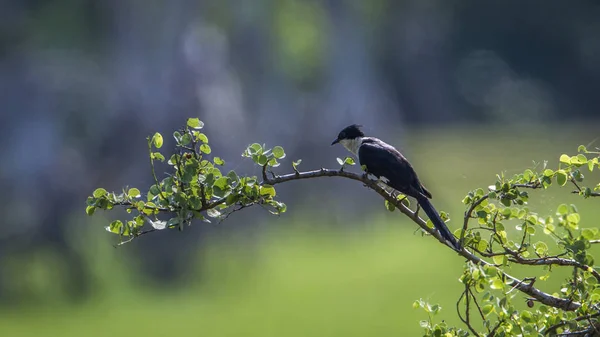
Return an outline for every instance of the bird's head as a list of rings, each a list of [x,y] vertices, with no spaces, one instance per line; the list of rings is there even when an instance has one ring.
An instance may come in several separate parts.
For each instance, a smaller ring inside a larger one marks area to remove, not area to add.
[[[339,143],[345,147],[352,152],[356,152],[358,144],[360,146],[360,140],[366,135],[359,129],[363,125],[354,124],[347,127],[340,131],[337,137],[331,144],[332,145]]]

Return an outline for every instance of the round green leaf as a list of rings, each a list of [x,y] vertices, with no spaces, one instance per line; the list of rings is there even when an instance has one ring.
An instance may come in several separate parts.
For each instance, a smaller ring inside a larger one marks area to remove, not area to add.
[[[493,289],[502,289],[504,288],[504,284],[499,278],[495,278],[491,285],[489,286]]]
[[[160,192],[160,190],[157,185],[152,185],[150,188],[149,192],[153,195],[158,195]]]
[[[275,146],[272,151],[273,154],[275,158],[280,159],[284,158],[285,157],[285,153],[283,148],[280,146]]]
[[[204,123],[197,118],[189,118],[187,121],[187,126],[194,129],[201,129],[204,125]]]
[[[200,151],[206,154],[210,154],[211,153],[211,149],[209,145],[207,144],[203,144],[201,145],[200,146]]]
[[[196,141],[199,141],[203,143],[208,143],[208,139],[206,135],[203,133],[202,133],[195,131],[194,134]]]
[[[558,206],[557,210],[557,214],[560,215],[564,215],[568,213],[568,206],[566,204],[562,204]]]
[[[261,145],[257,143],[254,143],[250,145],[247,150],[252,155],[262,153],[262,147]]]
[[[262,154],[258,156],[257,163],[262,166],[264,166],[268,161],[268,157],[264,155],[262,155]]]
[[[93,196],[96,198],[99,198],[107,194],[108,192],[103,188],[98,188],[93,192]]]
[[[223,176],[219,178],[214,182],[213,186],[215,186],[223,190],[225,190],[228,186],[228,178]]]
[[[183,145],[187,145],[191,143],[192,139],[191,135],[188,133],[186,133],[182,136],[181,141],[181,142]]]
[[[122,229],[123,225],[122,221],[118,220],[114,220],[116,221],[111,222],[109,226],[106,227],[106,230],[113,233],[117,234],[121,234]]]
[[[213,162],[217,165],[223,165],[225,164],[224,160],[223,160],[219,157],[214,157]]]
[[[582,235],[585,239],[590,240],[592,240],[594,238],[595,234],[593,230],[588,228],[582,230]]]
[[[131,188],[128,192],[128,196],[132,198],[136,198],[140,196],[141,194],[139,189],[135,188]]]

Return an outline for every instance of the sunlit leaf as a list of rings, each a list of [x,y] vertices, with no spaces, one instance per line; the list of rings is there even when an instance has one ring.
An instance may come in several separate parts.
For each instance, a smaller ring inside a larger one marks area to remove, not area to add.
[[[135,188],[131,188],[128,192],[128,196],[131,198],[136,198],[141,196],[141,193],[139,189]]]
[[[211,153],[211,149],[209,145],[207,144],[201,144],[200,146],[200,150],[202,153],[209,154]]]
[[[276,192],[274,187],[270,185],[262,185],[260,189],[260,195],[267,195],[273,197],[276,195]]]
[[[189,118],[187,121],[187,126],[194,129],[201,129],[204,125],[204,123],[197,118]]]
[[[155,147],[157,148],[161,148],[163,144],[163,138],[161,134],[157,132],[153,135],[152,141]]]
[[[283,148],[280,146],[275,146],[272,150],[272,152],[275,158],[280,159],[284,158],[285,157],[285,153]]]
[[[213,161],[216,165],[223,165],[225,164],[224,160],[223,160],[219,157],[215,157],[214,156]]]
[[[98,188],[93,192],[93,196],[96,198],[100,198],[106,195],[107,193],[107,191],[103,188]]]

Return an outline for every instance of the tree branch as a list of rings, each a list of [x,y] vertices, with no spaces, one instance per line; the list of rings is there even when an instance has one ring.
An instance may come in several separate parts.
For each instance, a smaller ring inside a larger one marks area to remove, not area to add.
[[[441,237],[437,231],[427,226],[426,221],[421,218],[398,200],[388,193],[374,181],[369,179],[365,176],[345,171],[325,169],[323,168],[318,170],[288,174],[265,179],[263,183],[274,185],[290,181],[323,177],[342,177],[362,182],[364,185],[373,190],[397,208],[401,212],[407,216],[425,231],[434,237],[443,244],[447,245],[445,240]],[[499,269],[498,270],[506,281],[506,285],[522,292],[541,303],[547,305],[568,311],[573,311],[579,308],[582,304],[566,299],[556,297],[541,291],[533,286],[533,283],[525,283],[521,280],[510,275]],[[497,267],[475,255],[463,247],[458,254],[479,265],[487,265],[497,268]],[[538,186],[525,184],[519,187],[537,188]]]

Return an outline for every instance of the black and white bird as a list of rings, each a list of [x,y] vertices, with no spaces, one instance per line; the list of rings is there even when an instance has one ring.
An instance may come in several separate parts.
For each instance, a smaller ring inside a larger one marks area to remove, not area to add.
[[[432,222],[434,226],[440,234],[448,243],[452,247],[457,250],[461,249],[460,245],[443,221],[429,200],[433,197],[430,192],[423,186],[409,161],[396,149],[390,145],[377,138],[371,137],[365,137],[365,135],[360,129],[361,126],[354,124],[343,129],[338,135],[331,145],[340,143],[348,150],[358,157],[360,165],[364,167],[367,173],[375,176],[388,186],[408,196],[415,198],[420,206],[425,212]]]

